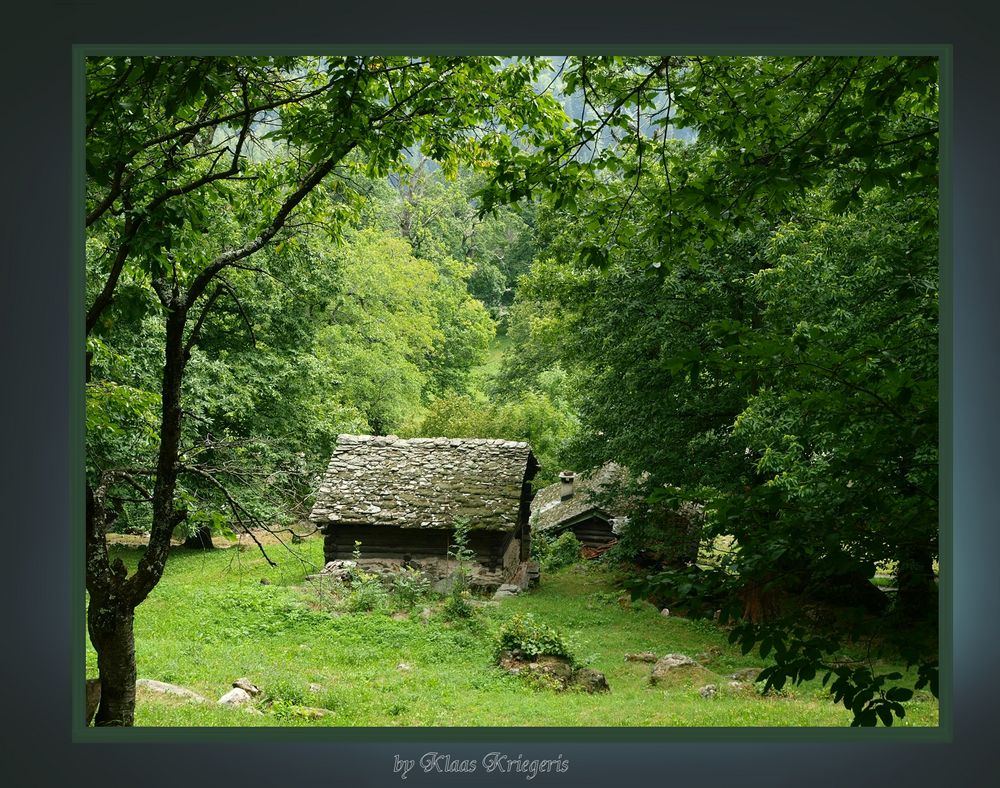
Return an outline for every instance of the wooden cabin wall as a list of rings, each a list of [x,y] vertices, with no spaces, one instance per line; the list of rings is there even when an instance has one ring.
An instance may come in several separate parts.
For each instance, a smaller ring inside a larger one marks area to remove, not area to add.
[[[611,541],[614,537],[611,523],[602,518],[594,516],[574,524],[569,527],[579,541],[586,546],[601,546]]]
[[[394,558],[402,560],[435,557],[446,558],[453,533],[452,529],[402,528],[395,526],[338,524],[325,527],[324,552],[326,561],[352,558],[355,540],[361,542],[360,552],[363,558]],[[493,531],[471,531],[468,546],[475,554],[478,562],[491,569],[500,568],[505,550],[512,542],[510,533]]]

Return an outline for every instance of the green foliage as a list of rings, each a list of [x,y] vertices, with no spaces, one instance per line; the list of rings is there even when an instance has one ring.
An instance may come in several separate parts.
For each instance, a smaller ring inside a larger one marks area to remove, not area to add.
[[[574,465],[592,466],[608,458],[648,473],[647,488],[678,487],[698,493],[706,503],[705,538],[732,537],[734,548],[709,571],[674,568],[635,585],[708,610],[731,607],[735,615],[767,615],[764,596],[780,606],[807,599],[836,602],[853,612],[851,624],[835,620],[832,636],[876,638],[890,648],[906,649],[916,664],[932,664],[937,603],[932,566],[937,553],[937,64],[931,57],[580,58],[565,63],[563,90],[583,89],[600,118],[576,124],[546,149],[504,159],[483,198],[487,205],[544,188],[548,204],[538,221],[550,239],[518,289],[509,332],[517,348],[504,368],[516,388],[531,385],[540,371],[558,364],[577,382],[571,404],[580,426],[564,453]],[[885,595],[864,593],[877,563],[896,560],[898,588],[891,614],[876,620],[863,615],[883,603]],[[631,520],[616,550],[622,558],[641,559],[660,537],[654,521]],[[688,143],[668,138],[678,126],[696,132]],[[885,717],[864,701],[858,709],[866,721]],[[604,143],[606,129],[616,130],[618,145]],[[795,616],[770,623],[790,631]],[[917,631],[927,634],[920,644],[905,643]],[[576,154],[594,152],[586,165]]]
[[[924,686],[934,682],[937,524],[937,62],[928,57],[573,57],[556,73],[544,59],[349,57],[100,57],[87,60],[87,482],[99,495],[100,527],[154,532],[146,568],[155,586],[169,535],[207,524],[218,532],[300,517],[338,431],[526,439],[543,465],[536,482],[552,482],[559,467],[592,467],[610,458],[646,474],[646,492],[679,488],[706,502],[705,539],[730,538],[734,548],[705,571],[676,568],[636,584],[694,607],[726,607],[754,588],[783,601],[827,597],[892,561],[897,591],[890,613],[874,621],[854,600],[831,638],[872,638],[907,655]],[[774,681],[804,681],[829,655],[790,617],[740,634],[778,654]],[[853,668],[837,678],[835,694],[861,723],[899,719],[900,690]],[[617,552],[626,559],[651,560],[664,533],[651,502],[624,530]],[[480,371],[498,321],[512,343],[497,375]],[[379,610],[386,602],[359,577],[352,605]],[[100,553],[88,561],[88,586],[108,590],[91,569],[106,565]],[[463,587],[449,601],[454,616],[469,608]],[[543,73],[562,94],[539,96]],[[167,490],[154,513],[150,500],[155,483]]]
[[[407,610],[412,610],[416,604],[427,597],[430,591],[430,584],[426,576],[418,570],[411,567],[403,567],[392,579],[392,592],[394,599]]]
[[[902,721],[906,713],[902,703],[913,698],[914,690],[896,683],[905,677],[898,671],[876,674],[871,664],[852,664],[829,660],[839,648],[837,637],[811,635],[801,626],[759,626],[746,622],[730,631],[730,643],[740,642],[744,655],[758,643],[761,657],[766,659],[772,652],[776,663],[765,668],[757,679],[765,682],[763,692],[773,688],[780,691],[789,680],[796,685],[812,680],[818,673],[824,673],[822,684],[825,688],[829,682],[829,695],[853,714],[851,726],[875,726],[880,722],[885,726],[893,726],[894,717]],[[937,698],[937,665],[935,661],[923,664],[918,672],[915,690],[929,685],[933,694]]]
[[[308,695],[305,689],[300,683],[283,679],[278,679],[261,687],[261,699],[263,703],[270,705],[278,718],[282,719],[293,716],[295,707],[307,704]]]
[[[475,559],[475,552],[468,547],[469,536],[472,524],[468,517],[455,517],[455,525],[448,548],[448,557],[456,562],[456,567],[451,576],[452,583],[443,610],[447,618],[462,619],[471,617],[473,613],[471,602],[471,595],[468,589],[469,583],[469,563]]]
[[[390,605],[390,594],[379,576],[365,571],[357,564],[349,569],[348,575],[350,590],[344,603],[345,608],[351,612],[387,612]],[[353,561],[358,562],[362,557],[362,543],[356,539],[352,553]]]
[[[497,438],[529,442],[541,467],[537,480],[540,485],[554,480],[560,466],[559,457],[576,430],[576,421],[572,413],[561,407],[546,392],[528,391],[505,403],[479,400],[469,396],[453,395],[434,400],[417,426],[409,432],[415,435],[430,436]]]
[[[387,612],[390,606],[390,595],[377,575],[361,571],[356,573],[351,585],[351,590],[346,601],[346,609],[352,612]]]
[[[531,543],[532,557],[540,563],[542,569],[553,571],[570,565],[579,561],[581,557],[581,544],[572,531],[565,531],[557,536],[553,537],[544,532],[536,532],[532,534]]]
[[[572,660],[573,655],[566,637],[549,625],[537,619],[531,614],[518,614],[501,624],[496,636],[495,654],[498,658],[503,652],[511,652],[517,656],[534,657],[545,655],[563,657]]]

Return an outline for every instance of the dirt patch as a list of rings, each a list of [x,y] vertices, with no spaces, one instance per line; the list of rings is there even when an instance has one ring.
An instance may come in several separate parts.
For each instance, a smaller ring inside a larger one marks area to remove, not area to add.
[[[265,529],[252,529],[251,534],[241,533],[237,539],[229,540],[220,536],[213,537],[213,542],[216,548],[223,549],[241,546],[256,547],[257,542],[264,545],[288,544],[299,539],[304,540],[322,537],[310,523],[302,523],[287,527],[276,527],[272,532]],[[149,536],[145,534],[128,534],[108,533],[106,537],[108,544],[112,544],[136,547],[144,547],[148,545]],[[183,544],[184,540],[180,538],[172,538],[170,544],[175,547]]]

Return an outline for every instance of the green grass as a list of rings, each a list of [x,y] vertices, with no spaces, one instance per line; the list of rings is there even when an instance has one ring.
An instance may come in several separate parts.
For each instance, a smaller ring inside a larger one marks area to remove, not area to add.
[[[173,550],[164,578],[136,614],[137,675],[187,686],[214,701],[227,691],[233,679],[246,675],[263,690],[263,717],[210,704],[199,705],[140,692],[135,724],[149,726],[246,726],[269,725],[348,726],[847,726],[850,713],[829,701],[817,680],[768,698],[749,693],[704,699],[697,693],[705,679],[654,687],[649,684],[650,664],[624,662],[626,652],[680,652],[696,658],[711,651],[702,662],[725,685],[728,672],[764,664],[728,645],[725,634],[710,623],[663,617],[649,604],[620,604],[609,572],[589,563],[545,575],[539,588],[494,607],[480,608],[468,622],[448,622],[436,613],[426,624],[415,611],[402,621],[383,613],[331,614],[316,591],[302,591],[303,578],[322,562],[321,541],[315,537],[296,547],[312,566],[275,552],[279,567],[268,567],[257,552],[233,548],[206,553]],[[492,666],[493,634],[501,621],[519,611],[533,614],[567,635],[579,661],[606,674],[612,692],[602,695],[534,689]],[[937,702],[920,692],[898,725],[937,725]],[[295,714],[294,705],[328,708],[332,713],[321,719],[303,719]],[[132,568],[140,553],[138,548],[111,548]],[[96,676],[96,656],[87,643],[87,674]]]

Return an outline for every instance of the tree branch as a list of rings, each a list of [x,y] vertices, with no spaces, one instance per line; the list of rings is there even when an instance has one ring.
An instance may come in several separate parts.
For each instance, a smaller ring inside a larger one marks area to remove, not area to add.
[[[209,481],[222,492],[237,522],[243,530],[257,545],[262,555],[270,566],[278,566],[268,555],[266,551],[249,526],[244,522],[244,518],[252,524],[256,524],[260,527],[264,527],[258,519],[244,508],[239,502],[235,500],[226,487],[214,475],[195,466],[183,465],[178,469],[182,472],[191,472]]]

